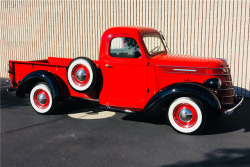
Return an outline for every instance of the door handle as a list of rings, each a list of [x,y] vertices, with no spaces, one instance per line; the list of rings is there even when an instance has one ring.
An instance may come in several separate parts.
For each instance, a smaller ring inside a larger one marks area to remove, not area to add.
[[[113,67],[108,64],[104,65],[109,68],[111,68]]]

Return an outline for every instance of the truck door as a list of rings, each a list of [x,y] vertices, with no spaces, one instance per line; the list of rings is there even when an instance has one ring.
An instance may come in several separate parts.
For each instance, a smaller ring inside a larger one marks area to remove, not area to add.
[[[146,56],[142,54],[141,49],[133,36],[113,36],[108,39],[107,51],[105,56],[105,60],[101,64],[103,75],[103,87],[102,92],[100,96],[108,101],[104,102],[109,105],[118,106],[127,106],[135,104],[139,101],[141,101],[146,98],[147,92],[147,60]],[[100,99],[100,101],[104,99]]]

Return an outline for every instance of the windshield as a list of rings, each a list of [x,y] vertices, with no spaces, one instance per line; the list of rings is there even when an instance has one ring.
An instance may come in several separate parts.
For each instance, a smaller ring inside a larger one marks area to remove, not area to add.
[[[157,54],[162,52],[166,52],[166,49],[162,41],[161,36],[157,34],[158,35],[147,35],[143,36],[143,40],[148,52],[151,56],[153,56]]]

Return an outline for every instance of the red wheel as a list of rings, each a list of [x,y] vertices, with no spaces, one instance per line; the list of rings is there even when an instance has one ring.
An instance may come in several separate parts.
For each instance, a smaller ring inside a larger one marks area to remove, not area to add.
[[[168,112],[168,119],[172,127],[179,132],[188,134],[195,133],[199,132],[204,126],[206,119],[206,115],[201,104],[197,102],[198,101],[191,98],[186,97],[182,97],[177,99],[170,105]]]
[[[35,111],[41,114],[49,114],[53,112],[56,102],[53,98],[52,96],[52,92],[50,88],[47,83],[39,83],[33,87],[30,93],[30,100],[31,104]]]
[[[87,58],[77,58],[73,60],[72,61],[69,65],[68,69],[67,70],[67,78],[70,86],[75,90],[82,93],[87,92],[93,88],[95,84],[97,76],[96,68],[95,64],[89,59]]]

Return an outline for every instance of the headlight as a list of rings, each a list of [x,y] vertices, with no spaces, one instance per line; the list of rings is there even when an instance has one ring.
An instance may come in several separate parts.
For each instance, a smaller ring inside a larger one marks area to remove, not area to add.
[[[210,79],[209,79],[204,82],[205,86],[214,90],[216,89],[217,90],[221,88],[222,84],[221,80],[218,78],[212,78]]]

